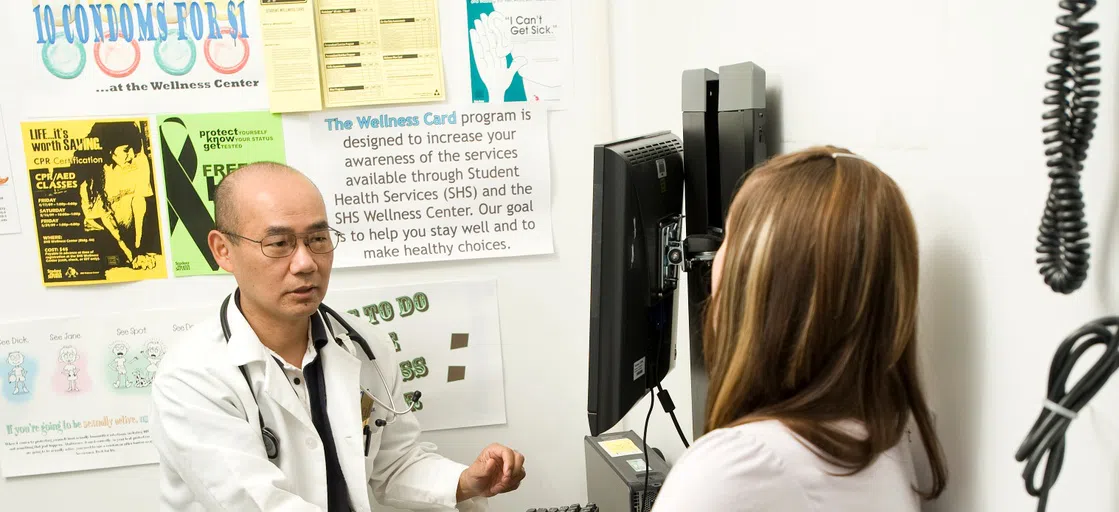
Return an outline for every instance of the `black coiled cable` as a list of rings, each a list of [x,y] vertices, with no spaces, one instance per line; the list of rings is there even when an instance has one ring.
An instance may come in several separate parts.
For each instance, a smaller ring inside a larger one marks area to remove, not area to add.
[[[1080,21],[1082,17],[1096,5],[1096,0],[1062,0],[1058,6],[1069,12],[1057,18],[1057,23],[1066,29],[1054,35],[1053,40],[1059,44],[1049,55],[1058,61],[1050,65],[1046,70],[1055,77],[1044,86],[1053,93],[1043,102],[1053,107],[1042,116],[1049,124],[1044,126],[1047,162],[1051,184],[1039,230],[1037,251],[1041,254],[1037,261],[1045,281],[1054,291],[1067,294],[1077,290],[1086,279],[1089,259],[1086,227],[1080,182],[1080,175],[1095,125],[1099,79],[1089,78],[1100,71],[1100,67],[1089,65],[1100,58],[1094,52],[1100,43],[1083,40],[1098,29],[1098,24]]]
[[[1075,415],[1093,398],[1119,366],[1119,336],[1111,329],[1119,327],[1119,316],[1101,318],[1082,326],[1063,341],[1055,353],[1050,369],[1046,399],[1062,409],[1060,413],[1047,407],[1043,409],[1015,455],[1017,462],[1027,461],[1022,475],[1028,493],[1038,498],[1038,512],[1045,512],[1050,489],[1055,483],[1062,467],[1065,449],[1065,434],[1072,420],[1064,411],[1070,411]],[[1103,352],[1099,358],[1070,389],[1067,385],[1067,381],[1079,358],[1087,351],[1097,345],[1103,345]],[[1044,457],[1045,463],[1041,486],[1035,485],[1035,475]]]

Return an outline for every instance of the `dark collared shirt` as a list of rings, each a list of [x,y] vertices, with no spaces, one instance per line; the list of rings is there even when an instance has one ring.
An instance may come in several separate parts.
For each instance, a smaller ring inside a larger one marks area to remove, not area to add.
[[[327,397],[321,361],[323,348],[330,342],[330,336],[319,315],[312,315],[311,320],[311,339],[317,352],[316,357],[304,366],[304,371],[311,407],[312,421],[317,430],[324,449],[327,475],[328,507],[329,512],[350,512],[351,508],[346,483],[341,468],[327,410]]]

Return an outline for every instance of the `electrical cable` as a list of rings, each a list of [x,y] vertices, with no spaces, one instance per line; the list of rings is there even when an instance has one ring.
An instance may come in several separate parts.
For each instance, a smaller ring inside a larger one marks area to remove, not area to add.
[[[660,401],[665,412],[669,414],[677,432],[686,449],[690,447],[689,443],[682,429],[674,412],[675,408],[667,390],[663,389],[661,385],[657,383],[656,388],[658,390],[657,397]]]
[[[1086,279],[1089,259],[1086,227],[1080,182],[1080,175],[1095,125],[1099,79],[1089,77],[1100,72],[1100,66],[1089,66],[1100,58],[1094,52],[1100,44],[1083,40],[1098,29],[1098,24],[1080,21],[1095,5],[1097,0],[1061,0],[1058,6],[1069,12],[1058,17],[1056,22],[1067,30],[1054,34],[1053,40],[1060,45],[1048,53],[1056,62],[1047,67],[1047,72],[1055,77],[1044,86],[1053,93],[1045,98],[1044,104],[1052,107],[1041,117],[1047,122],[1042,131],[1048,135],[1044,140],[1051,184],[1039,229],[1037,252],[1041,254],[1036,260],[1046,283],[1053,291],[1068,294],[1078,289]]]
[[[1015,455],[1017,462],[1027,461],[1023,476],[1028,494],[1038,498],[1038,512],[1045,512],[1049,492],[1055,483],[1062,467],[1065,450],[1065,433],[1076,415],[1102,387],[1119,366],[1119,335],[1110,328],[1119,328],[1119,315],[1096,319],[1076,330],[1063,341],[1056,351],[1050,369],[1046,399],[1043,409]],[[1085,352],[1097,345],[1103,345],[1104,351],[1099,358],[1069,390],[1067,381],[1076,363]],[[1044,456],[1045,465],[1041,487],[1035,486],[1035,475]]]
[[[642,449],[644,460],[644,479],[643,490],[640,501],[640,507],[639,512],[644,512],[646,509],[646,503],[648,499],[648,483],[650,468],[648,458],[648,448],[647,443],[648,429],[655,402],[653,397],[651,388],[647,388],[649,391],[650,406],[645,420],[644,429],[642,437]],[[648,382],[648,374],[645,381]]]

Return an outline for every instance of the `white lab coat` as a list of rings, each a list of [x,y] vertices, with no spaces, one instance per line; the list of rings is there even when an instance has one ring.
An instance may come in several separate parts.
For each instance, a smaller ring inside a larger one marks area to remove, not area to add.
[[[160,509],[180,511],[307,512],[327,510],[325,453],[310,415],[281,370],[232,301],[227,314],[231,337],[225,342],[216,306],[211,321],[195,327],[164,357],[151,389],[154,411],[151,432],[160,460]],[[487,509],[484,497],[455,504],[458,477],[467,466],[436,455],[434,445],[416,441],[421,429],[413,413],[401,415],[386,427],[374,427],[368,456],[364,455],[364,438],[360,407],[359,384],[385,403],[390,403],[378,373],[359,351],[352,353],[332,340],[320,351],[330,421],[341,467],[355,512],[369,512],[377,502],[405,509],[479,511]],[[347,316],[347,322],[366,339],[386,379],[398,410],[407,409],[393,346],[387,337],[365,321]],[[279,438],[279,458],[269,461],[264,449],[257,411],[258,404],[264,420]],[[256,404],[237,366],[245,363],[257,398]],[[326,316],[334,333],[350,347],[345,328]],[[372,417],[389,420],[392,415],[377,403]]]

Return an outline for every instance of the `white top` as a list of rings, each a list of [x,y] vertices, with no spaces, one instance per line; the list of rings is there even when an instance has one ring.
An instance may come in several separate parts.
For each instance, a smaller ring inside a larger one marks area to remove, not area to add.
[[[748,512],[761,511],[804,512],[919,512],[921,499],[915,491],[917,479],[910,451],[910,436],[904,436],[899,444],[886,452],[864,471],[850,476],[833,476],[842,469],[829,464],[799,442],[794,434],[777,420],[752,423],[713,431],[698,439],[674,465],[655,500],[653,512],[692,511]],[[914,428],[912,439],[915,447],[922,446]]]

